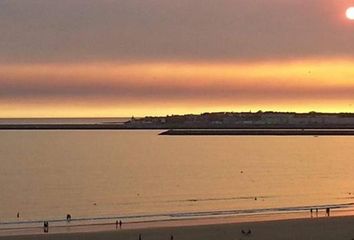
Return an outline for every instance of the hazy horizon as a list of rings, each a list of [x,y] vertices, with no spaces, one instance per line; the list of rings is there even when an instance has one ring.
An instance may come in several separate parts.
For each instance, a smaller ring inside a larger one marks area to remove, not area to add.
[[[323,112],[311,111],[307,112],[285,111],[281,111],[263,110],[259,110],[257,111],[225,111],[203,112],[191,112],[178,114],[156,115],[148,115],[140,116],[136,115],[128,116],[122,116],[92,117],[88,116],[84,117],[0,117],[0,119],[131,119],[132,117],[136,118],[153,117],[166,117],[170,116],[197,115],[207,114],[220,113],[260,113],[258,112],[265,113],[283,113],[294,114],[292,113],[299,114],[309,114],[313,113],[320,114],[354,114],[354,112]]]

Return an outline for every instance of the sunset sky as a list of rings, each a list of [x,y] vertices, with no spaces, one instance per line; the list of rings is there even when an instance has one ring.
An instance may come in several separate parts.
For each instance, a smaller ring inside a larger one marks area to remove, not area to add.
[[[354,112],[354,21],[345,17],[346,9],[354,5],[354,0],[177,0],[62,0],[58,1],[44,0],[1,0],[0,5],[0,117],[98,117],[158,115],[192,113],[211,111],[256,111],[260,110],[297,111]]]

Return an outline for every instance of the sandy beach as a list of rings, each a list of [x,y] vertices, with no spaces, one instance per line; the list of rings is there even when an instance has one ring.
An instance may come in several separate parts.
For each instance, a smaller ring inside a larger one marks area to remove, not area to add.
[[[135,229],[118,229],[114,231],[109,231],[99,230],[95,232],[75,233],[46,234],[18,236],[10,236],[0,237],[0,239],[17,240],[17,239],[32,240],[38,239],[59,240],[64,239],[68,240],[81,239],[94,240],[103,239],[107,240],[120,239],[128,240],[139,239],[139,234],[143,240],[170,240],[172,235],[174,240],[196,240],[201,239],[205,240],[254,239],[271,240],[300,239],[304,240],[309,239],[333,240],[346,239],[350,240],[354,238],[354,217],[348,216],[346,217],[334,217],[324,218],[281,220],[257,222],[235,223],[213,224],[194,226],[158,227]]]

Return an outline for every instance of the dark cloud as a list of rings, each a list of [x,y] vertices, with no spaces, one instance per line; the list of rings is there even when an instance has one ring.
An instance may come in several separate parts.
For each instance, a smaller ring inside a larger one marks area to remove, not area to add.
[[[354,4],[352,0],[182,0],[175,1],[163,0],[72,0],[49,1],[45,0],[28,0],[24,1],[2,0],[0,4],[0,62],[54,62],[101,61],[124,60],[128,61],[191,60],[217,61],[222,60],[246,60],[341,56],[354,56],[354,26],[343,19],[346,5]]]
[[[109,82],[101,82],[81,84],[72,83],[68,80],[61,83],[54,83],[46,81],[35,84],[30,83],[14,84],[10,81],[3,81],[0,88],[0,100],[7,101],[24,102],[22,101],[55,100],[58,102],[71,100],[74,102],[78,100],[96,101],[101,100],[120,102],[133,102],[142,100],[146,103],[157,102],[200,102],[207,102],[211,100],[215,100],[219,102],[246,101],[257,101],[261,100],[266,102],[273,101],[313,100],[346,99],[351,99],[354,91],[354,86],[292,86],[260,84],[256,86],[231,84],[215,83],[211,85],[204,86],[174,85],[154,83],[139,84],[134,82],[115,83]]]

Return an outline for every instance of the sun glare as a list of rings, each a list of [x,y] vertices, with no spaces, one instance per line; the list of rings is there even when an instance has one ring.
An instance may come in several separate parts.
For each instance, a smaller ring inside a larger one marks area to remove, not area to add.
[[[354,20],[354,7],[351,7],[347,9],[346,14],[347,18],[351,20]]]

